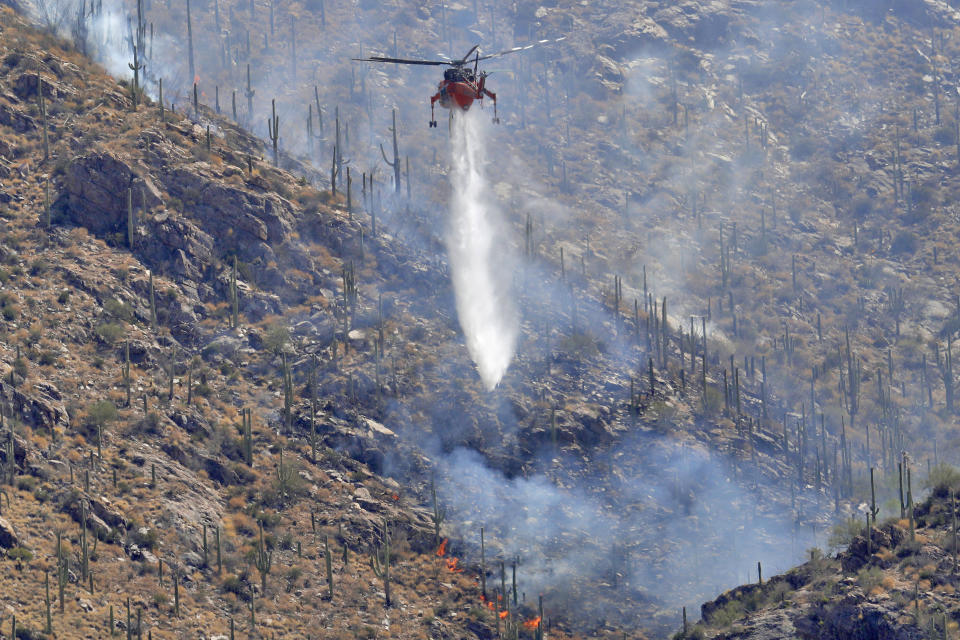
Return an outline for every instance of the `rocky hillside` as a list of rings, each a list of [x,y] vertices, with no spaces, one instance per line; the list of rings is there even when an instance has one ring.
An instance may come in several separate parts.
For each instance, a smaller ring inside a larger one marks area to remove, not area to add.
[[[854,520],[838,530],[836,542],[846,545],[845,550],[830,558],[813,549],[809,561],[784,574],[731,590],[701,607],[702,621],[676,634],[674,638],[712,638],[735,639],[865,637],[908,639],[953,637],[958,631],[957,566],[957,477],[955,469],[939,469],[930,496],[902,518],[892,518],[868,529],[864,521]]]
[[[885,515],[904,464],[917,474],[956,457],[956,381],[951,360],[958,329],[956,170],[960,160],[955,69],[960,17],[947,2],[753,2],[429,3],[219,2],[141,2],[144,43],[135,62],[121,25],[137,19],[136,3],[96,5],[72,28],[35,2],[38,32],[11,9],[3,12],[0,39],[2,382],[3,560],[0,635],[17,619],[18,634],[102,637],[111,617],[121,634],[138,625],[162,638],[237,633],[275,637],[333,636],[475,637],[579,634],[664,637],[681,625],[681,612],[764,569],[771,574],[802,560],[869,495],[871,468]],[[444,248],[450,197],[447,131],[425,127],[436,69],[377,67],[348,60],[370,53],[433,57],[482,43],[485,52],[564,34],[566,41],[490,62],[502,125],[485,130],[491,198],[505,213],[502,263],[510,268],[521,329],[513,365],[495,392],[482,389],[459,328]],[[843,561],[815,555],[796,577],[765,582],[754,609],[778,589],[818,591]],[[743,611],[724,601],[705,608],[704,633],[719,633],[716,610],[732,621]],[[874,531],[894,554],[901,534],[885,524]],[[782,622],[805,629],[798,612]]]
[[[364,306],[348,317],[349,333],[336,342],[338,299],[369,295],[366,282],[374,265],[415,259],[408,254],[365,253],[361,231],[340,196],[311,188],[304,177],[274,169],[259,157],[260,143],[225,122],[213,130],[198,126],[177,111],[137,97],[63,42],[36,32],[8,8],[0,14],[0,44],[3,126],[2,344],[3,348],[0,543],[5,555],[0,583],[0,638],[22,637],[189,637],[455,637],[469,629],[483,637],[537,617],[529,602],[502,620],[485,606],[476,583],[456,565],[454,543],[438,558],[435,521],[413,490],[373,474],[398,436],[380,423],[340,407],[328,390],[355,359],[365,358],[398,323],[401,312],[389,306],[391,322]],[[354,375],[350,389],[370,393]]]

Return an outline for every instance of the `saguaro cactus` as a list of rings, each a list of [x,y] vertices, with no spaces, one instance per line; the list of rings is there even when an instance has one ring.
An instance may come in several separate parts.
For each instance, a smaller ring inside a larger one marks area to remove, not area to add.
[[[395,192],[400,195],[401,190],[401,172],[398,145],[396,119],[396,110],[392,109],[392,126],[390,130],[392,134],[393,142],[393,161],[388,160],[382,144],[380,146],[384,161],[394,170]]]
[[[378,535],[379,541],[374,549],[374,553],[371,556],[371,567],[376,575],[382,578],[384,584],[385,604],[387,607],[391,607],[390,582],[390,578],[389,574],[391,558],[391,538],[387,521],[384,519],[382,532]]]
[[[333,598],[333,590],[334,586],[333,582],[332,563],[332,557],[331,555],[328,536],[324,536],[324,552],[328,589],[328,596],[331,601]]]
[[[234,254],[230,283],[231,309],[231,327],[235,329],[239,327],[239,307],[238,298],[237,275],[237,258]]]
[[[140,82],[139,83],[140,72],[145,69],[145,44],[146,25],[143,19],[143,11],[142,0],[138,0],[137,5],[137,24],[135,33],[130,36],[130,46],[132,50],[133,58],[133,63],[128,63],[128,67],[134,72],[134,83],[132,92],[134,111],[138,107],[141,93]]]
[[[295,30],[296,23],[293,17],[291,17],[290,33],[291,41],[291,78],[296,81],[297,57],[296,28]]]
[[[187,0],[186,4],[187,14],[188,49],[188,56],[190,79],[193,80],[197,77],[195,69],[194,52],[192,37],[192,26],[190,4],[190,0]]]
[[[441,508],[438,501],[435,485],[435,480],[431,480],[432,514],[431,518],[434,526],[435,542],[435,546],[440,546],[440,529],[446,517],[446,508]]]
[[[279,119],[276,114],[275,105],[275,98],[272,102],[272,116],[268,120],[268,131],[270,140],[271,140],[273,149],[274,165],[278,167],[279,163],[278,143],[279,135],[278,129],[279,125]]]
[[[47,119],[47,112],[45,104],[45,98],[43,92],[43,85],[41,76],[38,69],[37,76],[37,87],[39,99],[39,105],[42,121],[42,140],[44,156],[44,161],[49,160],[49,143]]]
[[[252,121],[253,109],[253,98],[256,92],[252,89],[250,64],[248,62],[247,67],[247,85],[245,93],[248,103],[248,121]]]
[[[261,585],[262,593],[266,594],[266,582],[267,576],[272,568],[273,554],[272,550],[267,550],[264,540],[263,526],[260,523],[259,530],[259,538],[257,547],[255,551],[255,565],[261,577]]]
[[[134,239],[135,219],[133,205],[132,188],[128,188],[127,193],[127,207],[128,211],[127,220],[127,232],[128,248],[132,250],[134,246]]]

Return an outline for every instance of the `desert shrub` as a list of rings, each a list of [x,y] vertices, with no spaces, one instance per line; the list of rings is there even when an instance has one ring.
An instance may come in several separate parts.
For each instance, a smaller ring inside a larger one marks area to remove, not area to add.
[[[108,400],[101,400],[88,405],[86,409],[88,423],[92,426],[104,426],[117,418],[118,412],[114,404]]]
[[[906,231],[902,231],[895,236],[891,248],[891,252],[897,254],[907,254],[916,252],[920,243],[918,236],[912,232]]]
[[[960,470],[946,463],[941,463],[932,467],[928,476],[923,483],[924,488],[933,490],[934,495],[941,497],[946,497],[951,489],[955,491],[960,485]]]
[[[851,202],[851,213],[857,220],[863,220],[873,212],[874,206],[873,200],[868,196],[864,194],[859,194]]]
[[[114,318],[125,321],[130,321],[133,317],[133,311],[130,306],[114,298],[111,298],[104,303],[103,309],[104,313]]]
[[[249,600],[249,588],[246,582],[241,577],[234,575],[228,575],[224,580],[222,587],[225,592],[232,593],[237,596],[240,600],[245,601]]]
[[[271,352],[275,353],[281,351],[284,346],[289,342],[290,336],[287,327],[281,322],[277,322],[270,325],[264,334],[263,341],[264,348]]]
[[[851,518],[835,525],[832,530],[828,539],[829,546],[836,549],[846,548],[853,540],[857,536],[862,534],[865,528],[865,523],[857,518]]]
[[[6,553],[8,558],[16,562],[28,562],[33,559],[33,554],[29,549],[19,546],[10,549]]]
[[[28,374],[28,367],[26,359],[22,357],[19,357],[14,360],[13,365],[13,370],[16,376],[22,378],[26,378]]]
[[[136,423],[136,431],[143,434],[158,435],[161,433],[162,421],[161,417],[156,411],[151,411]]]
[[[100,340],[106,344],[111,345],[115,344],[125,333],[124,327],[120,324],[107,322],[99,325],[96,329],[96,334]]]
[[[141,547],[151,550],[155,549],[157,547],[159,540],[159,536],[158,531],[154,528],[141,527],[134,529],[131,535],[131,542]]]
[[[869,593],[873,589],[880,584],[883,578],[883,572],[879,567],[873,566],[868,566],[861,569],[857,575],[857,583],[862,588],[865,593]]]
[[[719,628],[724,628],[729,626],[735,621],[744,615],[744,611],[743,604],[737,600],[731,600],[721,609],[714,611],[710,617],[710,624]]]
[[[954,144],[956,141],[954,126],[946,124],[935,129],[933,135],[933,139],[940,145],[945,146]]]
[[[583,332],[576,332],[562,338],[557,346],[558,351],[576,359],[584,359],[596,355],[599,349],[596,341],[590,334]]]

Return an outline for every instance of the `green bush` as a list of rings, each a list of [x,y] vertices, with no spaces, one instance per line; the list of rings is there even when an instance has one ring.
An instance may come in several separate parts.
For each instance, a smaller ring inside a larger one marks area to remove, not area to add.
[[[731,600],[721,609],[713,612],[708,623],[719,628],[725,628],[729,626],[735,621],[743,616],[745,612],[742,603],[737,600]]]
[[[133,317],[133,311],[130,306],[116,299],[109,299],[104,303],[103,310],[105,314],[117,319],[129,322]]]
[[[857,518],[851,518],[834,526],[828,540],[829,547],[837,549],[846,548],[853,540],[857,536],[863,534],[865,527],[865,522]]]
[[[8,558],[16,562],[28,562],[33,559],[33,555],[31,551],[25,547],[19,546],[11,549],[6,552]]]
[[[249,601],[249,588],[246,582],[241,577],[234,575],[229,575],[224,579],[223,586],[223,590],[226,592],[235,594],[241,601]]]
[[[936,494],[947,495],[952,488],[955,492],[960,485],[960,470],[946,463],[941,463],[931,468],[928,477],[924,480],[923,487],[929,489],[933,489]]]
[[[271,352],[277,353],[281,351],[284,346],[288,343],[290,338],[288,330],[284,324],[278,322],[273,324],[267,329],[263,338],[263,344],[264,348]]]
[[[116,323],[103,323],[96,328],[96,333],[100,340],[109,345],[115,344],[125,333],[125,327]]]
[[[15,374],[21,378],[26,378],[28,374],[28,368],[27,361],[23,357],[19,357],[14,360],[13,365],[13,370]]]
[[[86,408],[89,424],[102,427],[116,419],[118,415],[117,409],[112,402],[106,400],[102,400],[91,404]]]
[[[145,549],[153,550],[157,547],[159,540],[159,536],[157,530],[154,528],[141,527],[134,530],[131,536],[131,541],[135,544]]]

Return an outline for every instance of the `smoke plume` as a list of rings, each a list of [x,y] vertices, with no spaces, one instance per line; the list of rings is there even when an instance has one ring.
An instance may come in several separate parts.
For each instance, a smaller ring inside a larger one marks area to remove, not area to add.
[[[470,355],[477,367],[484,386],[489,390],[495,388],[505,373],[514,354],[518,330],[518,318],[511,299],[509,270],[505,268],[504,243],[499,232],[501,224],[493,193],[484,174],[485,157],[483,123],[479,113],[454,110],[451,125],[451,179],[452,189],[450,225],[447,242],[458,315]]]

